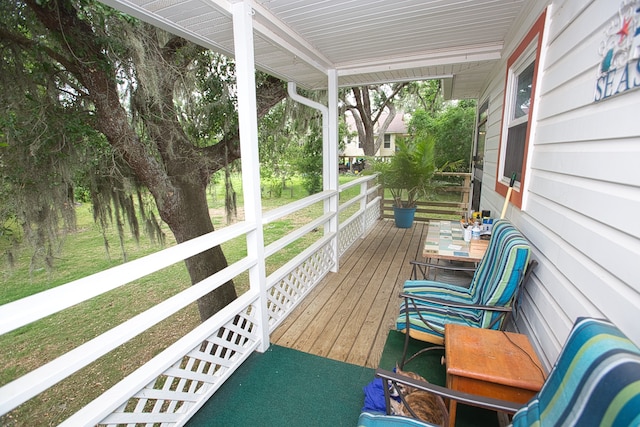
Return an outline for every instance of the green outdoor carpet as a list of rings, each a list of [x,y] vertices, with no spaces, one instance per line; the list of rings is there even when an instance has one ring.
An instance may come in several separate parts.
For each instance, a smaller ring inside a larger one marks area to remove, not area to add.
[[[373,369],[336,361],[272,344],[265,353],[255,352],[221,387],[186,425],[190,427],[224,427],[247,426],[274,427],[295,426],[316,427],[355,427],[364,402],[363,387],[373,380],[375,373]],[[444,385],[446,372],[441,360],[444,350],[434,350],[424,354],[407,364],[405,370],[418,373],[434,384]],[[498,427],[497,413],[459,404],[456,427]],[[388,335],[379,366],[391,371],[401,359],[405,334],[392,330]],[[411,339],[409,349],[409,355],[425,347],[425,343]]]
[[[428,381],[434,384],[445,386],[446,371],[441,362],[445,350],[441,350],[432,350],[419,355],[405,366],[405,370],[415,372],[421,375]],[[398,331],[390,329],[379,365],[380,369],[393,370],[397,364],[401,361],[405,335]],[[422,349],[433,345],[410,338],[408,354],[411,355]]]
[[[446,379],[446,368],[441,362],[445,350],[431,350],[420,355],[406,365],[404,370],[418,373],[428,381],[434,384],[444,386]],[[456,427],[494,427],[499,425],[496,412],[460,404],[457,406]],[[392,370],[401,361],[405,335],[395,330],[390,330],[379,365],[381,369]],[[410,339],[408,354],[411,355],[431,344],[412,339]]]
[[[265,353],[254,353],[245,362],[221,387],[187,424],[188,427],[218,426],[223,427],[248,426],[272,427],[295,426],[317,427],[332,426],[356,426],[364,400],[363,387],[373,379],[375,370],[328,359],[271,344]]]

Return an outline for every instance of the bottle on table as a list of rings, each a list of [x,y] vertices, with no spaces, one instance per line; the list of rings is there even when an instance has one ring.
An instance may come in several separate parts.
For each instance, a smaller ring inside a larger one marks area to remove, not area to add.
[[[479,240],[480,238],[480,234],[481,230],[478,222],[475,222],[471,230],[471,239],[474,240]]]

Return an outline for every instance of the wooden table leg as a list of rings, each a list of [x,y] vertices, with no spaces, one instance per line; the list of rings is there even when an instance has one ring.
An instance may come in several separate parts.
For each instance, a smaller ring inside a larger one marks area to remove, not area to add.
[[[457,403],[455,400],[451,399],[449,405],[449,427],[455,427],[456,414],[457,408]]]

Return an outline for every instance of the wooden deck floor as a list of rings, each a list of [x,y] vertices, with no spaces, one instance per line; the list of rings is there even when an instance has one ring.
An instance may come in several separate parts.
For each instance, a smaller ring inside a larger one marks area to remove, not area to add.
[[[357,241],[341,259],[339,273],[331,273],[315,288],[286,320],[272,333],[272,342],[278,345],[337,360],[374,368],[378,366],[388,332],[395,324],[400,302],[398,295],[404,281],[410,277],[410,260],[422,260],[422,247],[428,228],[426,222],[416,222],[411,229],[396,229],[392,220],[380,220],[364,240]]]

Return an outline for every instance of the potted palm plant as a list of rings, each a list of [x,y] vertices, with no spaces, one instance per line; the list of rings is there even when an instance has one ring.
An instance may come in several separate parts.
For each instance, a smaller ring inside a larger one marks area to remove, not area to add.
[[[395,223],[398,228],[408,228],[412,226],[418,200],[427,196],[432,188],[432,178],[435,172],[434,153],[435,141],[433,137],[422,134],[418,134],[412,138],[396,140],[396,151],[394,155],[388,162],[379,161],[374,164],[374,171],[379,172],[382,185],[390,191],[393,201]]]

